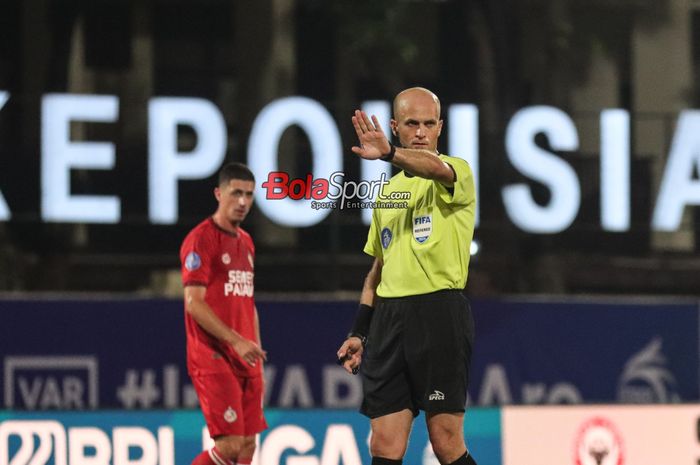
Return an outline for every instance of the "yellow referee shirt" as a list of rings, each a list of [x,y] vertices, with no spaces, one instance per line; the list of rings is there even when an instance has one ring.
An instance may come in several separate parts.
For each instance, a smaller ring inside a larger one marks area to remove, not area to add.
[[[403,171],[393,176],[383,190],[382,197],[377,199],[377,203],[386,205],[399,202],[397,193],[393,195],[393,201],[387,198],[394,192],[410,192],[407,208],[375,208],[364,251],[370,255],[383,260],[381,280],[376,292],[381,297],[399,297],[424,294],[445,289],[463,289],[466,284],[475,216],[475,191],[473,175],[468,163],[462,159],[439,154],[440,159],[449,164],[456,172],[456,180],[451,190],[438,182],[414,176],[408,176]]]

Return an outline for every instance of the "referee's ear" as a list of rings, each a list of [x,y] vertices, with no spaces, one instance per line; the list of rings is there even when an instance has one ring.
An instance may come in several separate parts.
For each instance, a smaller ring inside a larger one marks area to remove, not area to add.
[[[390,121],[390,125],[391,131],[394,136],[398,137],[398,123],[395,119],[391,119]]]

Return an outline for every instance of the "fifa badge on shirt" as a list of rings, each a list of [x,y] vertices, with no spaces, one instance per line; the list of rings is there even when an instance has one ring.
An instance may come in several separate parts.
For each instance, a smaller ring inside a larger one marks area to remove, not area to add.
[[[432,214],[426,215],[418,216],[413,219],[413,235],[415,239],[418,243],[424,243],[429,237],[432,231]]]
[[[190,271],[193,271],[199,269],[201,265],[201,260],[199,256],[196,252],[192,251],[186,256],[185,263],[185,268]]]
[[[392,233],[390,229],[388,228],[384,228],[381,232],[381,238],[382,248],[387,249],[392,239]]]

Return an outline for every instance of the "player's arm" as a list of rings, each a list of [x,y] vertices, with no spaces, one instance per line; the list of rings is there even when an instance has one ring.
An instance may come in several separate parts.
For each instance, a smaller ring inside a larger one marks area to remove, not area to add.
[[[353,328],[337,353],[338,359],[349,373],[356,374],[360,365],[365,342],[368,335],[376,296],[376,289],[381,280],[381,272],[383,264],[381,258],[375,258],[371,268],[364,282],[361,295],[359,308]]]
[[[246,363],[254,366],[258,359],[266,359],[266,353],[255,342],[247,340],[234,330],[222,322],[217,316],[205,300],[206,290],[205,286],[189,285],[184,288],[185,306],[186,310],[201,327],[210,334],[219,340],[225,343],[230,344]]]
[[[410,149],[392,146],[386,137],[376,117],[372,116],[371,120],[364,112],[357,110],[352,120],[360,145],[352,147],[352,151],[364,159],[376,160],[388,157],[390,162],[396,166],[416,176],[437,181],[448,187],[452,187],[456,179],[455,173],[452,168],[433,153],[427,150],[417,149]]]

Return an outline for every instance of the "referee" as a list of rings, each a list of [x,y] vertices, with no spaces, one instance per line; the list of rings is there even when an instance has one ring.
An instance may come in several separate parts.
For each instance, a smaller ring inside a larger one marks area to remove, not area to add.
[[[423,409],[432,447],[441,464],[476,465],[465,444],[463,426],[474,332],[471,310],[462,292],[466,284],[474,225],[475,199],[474,181],[470,167],[464,160],[439,154],[436,146],[442,129],[439,98],[429,90],[416,87],[399,92],[393,103],[392,133],[399,138],[400,146],[391,146],[375,117],[358,110],[352,120],[360,143],[351,150],[364,159],[389,162],[401,169],[384,188],[376,202],[393,203],[399,192],[409,192],[408,208],[375,208],[364,251],[375,258],[363,286],[358,313],[353,328],[337,353],[347,371],[356,373],[362,360],[363,399],[361,412],[370,418],[371,430],[370,450],[373,465],[401,465],[414,419]]]

